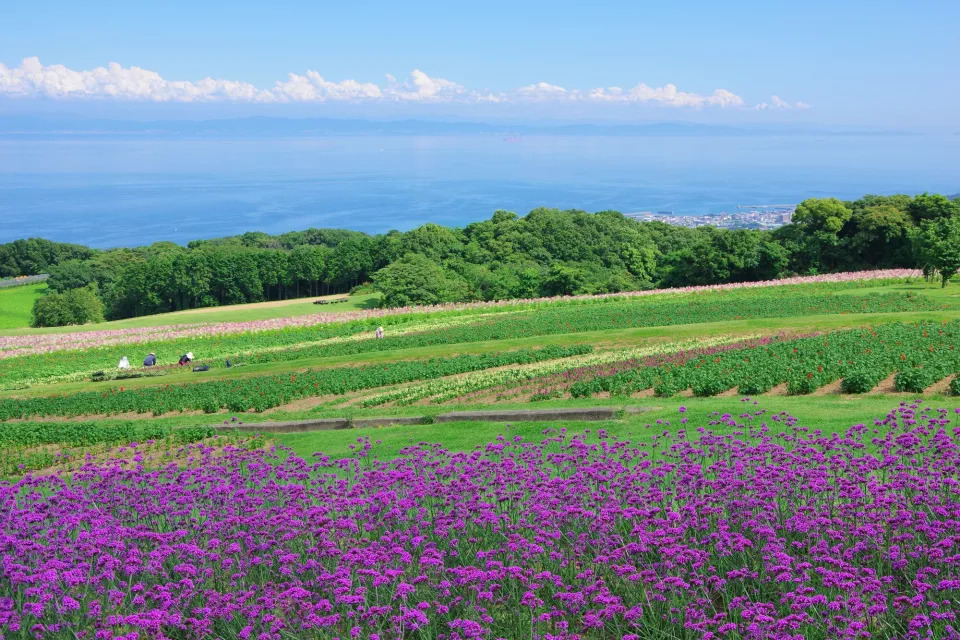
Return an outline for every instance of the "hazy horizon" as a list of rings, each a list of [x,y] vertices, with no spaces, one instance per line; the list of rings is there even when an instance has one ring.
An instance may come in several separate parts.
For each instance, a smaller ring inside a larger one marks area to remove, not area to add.
[[[138,245],[166,239],[181,242],[258,230],[276,233],[312,227],[339,227],[377,233],[392,229],[407,230],[428,222],[458,226],[489,218],[496,209],[506,209],[522,214],[537,206],[630,212],[667,210],[685,214],[733,211],[737,204],[795,203],[805,198],[833,196],[852,200],[866,193],[960,192],[960,139],[929,136],[631,136],[549,135],[509,138],[493,135],[346,135],[286,138],[69,136],[0,138],[1,242],[32,235],[100,247]]]
[[[721,5],[703,0],[667,5],[610,0],[596,4],[491,1],[479,6],[436,2],[337,4],[284,0],[272,3],[190,3],[179,0],[152,6],[97,0],[92,3],[15,4],[5,7],[0,46],[0,240],[36,235],[103,246],[167,239],[181,241],[258,229],[276,232],[311,226],[334,226],[377,232],[435,222],[457,226],[487,218],[500,207],[523,213],[535,207],[717,213],[742,203],[789,202],[820,196],[855,198],[865,193],[960,192],[960,88],[955,81],[960,39],[955,36],[960,4],[936,1],[919,7],[862,0],[778,5],[752,0]]]

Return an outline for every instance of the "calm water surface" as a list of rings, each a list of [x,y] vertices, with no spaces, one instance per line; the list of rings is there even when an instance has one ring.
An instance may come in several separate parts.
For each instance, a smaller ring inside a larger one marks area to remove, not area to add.
[[[737,204],[794,203],[806,197],[830,195],[850,199],[865,193],[960,192],[960,136],[842,137],[532,137],[511,141],[496,137],[365,137],[252,140],[160,139],[0,140],[0,242],[33,235],[101,247],[142,244],[164,239],[178,242],[257,230],[275,233],[311,227],[343,227],[371,232],[409,229],[427,222],[458,226],[486,218],[500,208],[524,213],[537,206],[623,211],[664,210],[685,213],[732,211]]]

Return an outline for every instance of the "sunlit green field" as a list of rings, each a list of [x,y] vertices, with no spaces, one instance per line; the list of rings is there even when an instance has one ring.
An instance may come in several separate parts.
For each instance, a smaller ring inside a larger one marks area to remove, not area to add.
[[[31,313],[34,301],[44,293],[47,288],[46,284],[30,284],[12,287],[0,288],[0,330],[29,328],[31,318]]]
[[[26,323],[6,325],[0,323],[0,335],[24,335],[58,333],[78,331],[94,331],[129,328],[156,327],[184,324],[252,321],[324,313],[335,313],[376,308],[380,294],[362,294],[351,296],[344,294],[312,298],[212,307],[133,318],[79,326],[36,329],[28,328],[30,307],[27,308]],[[346,302],[324,305],[315,305],[313,300],[349,298]],[[5,290],[0,290],[0,302]],[[17,289],[25,289],[30,287],[18,287]]]
[[[839,385],[842,373],[832,374],[800,395],[791,395],[782,384],[745,401],[733,382],[703,398],[682,387],[662,396],[640,386],[631,393],[574,395],[565,374],[645,357],[761,340],[793,340],[820,334],[825,345],[833,343],[831,332],[852,331],[885,332],[926,322],[932,333],[960,322],[960,289],[913,281],[854,285],[805,285],[757,290],[674,294],[614,300],[565,301],[371,318],[320,326],[226,336],[189,335],[162,343],[114,344],[70,350],[0,359],[0,419],[20,423],[18,439],[31,424],[59,424],[75,439],[78,428],[97,444],[69,445],[71,455],[92,446],[103,454],[126,434],[141,434],[143,424],[162,429],[168,434],[187,427],[196,439],[213,425],[344,417],[419,416],[423,424],[269,435],[269,441],[306,457],[319,450],[336,457],[350,455],[358,437],[381,441],[378,455],[393,455],[415,442],[437,442],[452,450],[469,450],[504,433],[534,438],[545,428],[567,428],[575,432],[603,429],[618,437],[649,437],[661,428],[677,429],[680,406],[701,425],[715,412],[786,411],[811,427],[834,433],[883,415],[899,403],[921,397],[934,406],[955,406],[949,366],[914,393],[894,389],[892,378],[871,380],[865,392],[845,393]],[[347,304],[320,306],[304,301],[201,310],[127,321],[147,327],[202,321],[253,319],[371,307],[377,300],[369,295],[352,297]],[[535,409],[596,406],[635,407],[641,412],[602,422],[553,421],[549,422],[433,422],[433,416],[450,411],[494,409]],[[48,465],[57,444],[5,443],[0,435],[0,453],[12,468]],[[205,373],[171,366],[178,353],[192,349],[213,368]],[[166,368],[140,369],[137,362],[147,350],[155,350]],[[119,378],[115,363],[120,354],[130,354],[135,369]],[[376,340],[371,332],[379,322],[386,326],[388,340]],[[904,333],[926,357],[926,338]],[[545,358],[535,356],[542,349],[574,350]],[[244,410],[244,392],[262,398]],[[141,398],[155,398],[163,403],[160,410]],[[224,367],[225,356],[243,366]],[[101,368],[106,380],[92,375]]]

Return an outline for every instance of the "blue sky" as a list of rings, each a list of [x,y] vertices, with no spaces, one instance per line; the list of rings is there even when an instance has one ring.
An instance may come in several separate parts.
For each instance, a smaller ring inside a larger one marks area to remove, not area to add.
[[[74,112],[119,117],[208,117],[259,114],[303,116],[439,117],[633,121],[788,122],[897,127],[957,127],[960,96],[960,2],[815,1],[799,2],[483,2],[165,2],[6,2],[0,25],[0,113]]]

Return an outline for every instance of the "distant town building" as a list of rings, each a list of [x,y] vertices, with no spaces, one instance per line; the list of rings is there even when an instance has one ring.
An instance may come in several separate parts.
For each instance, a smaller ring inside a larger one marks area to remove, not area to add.
[[[675,214],[671,211],[659,211],[655,213],[648,211],[643,211],[627,213],[623,215],[645,222],[657,221],[678,226],[692,227],[709,226],[731,229],[774,229],[790,223],[796,205],[749,205],[738,207],[738,211],[734,213],[723,212],[712,214]]]

